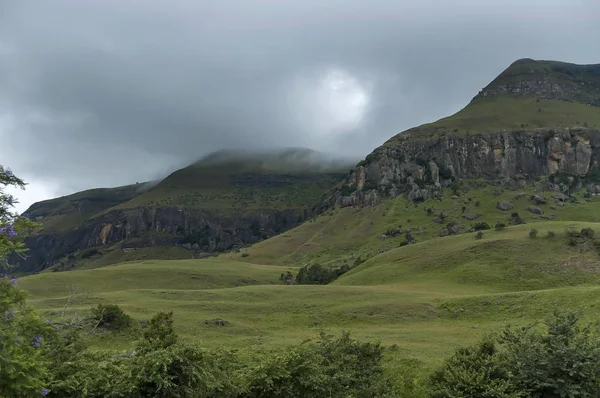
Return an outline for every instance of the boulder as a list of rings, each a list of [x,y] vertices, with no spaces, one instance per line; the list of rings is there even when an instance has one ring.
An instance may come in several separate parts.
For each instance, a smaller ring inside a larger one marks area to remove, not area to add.
[[[205,320],[204,323],[205,325],[209,325],[224,326],[230,325],[230,322],[227,321],[220,318],[214,318],[216,319],[209,320]]]
[[[566,201],[570,198],[568,196],[560,192],[558,192],[554,194],[553,197],[555,199],[562,202]]]
[[[539,205],[547,204],[547,200],[543,197],[539,195],[532,195],[530,199],[534,204]]]
[[[496,208],[503,211],[507,211],[513,208],[514,206],[511,202],[507,201],[502,201],[497,203]]]
[[[463,217],[464,218],[468,220],[474,220],[482,216],[480,215],[482,214],[464,214]]]
[[[540,215],[543,214],[543,211],[540,209],[536,207],[528,207],[528,211],[534,214]]]

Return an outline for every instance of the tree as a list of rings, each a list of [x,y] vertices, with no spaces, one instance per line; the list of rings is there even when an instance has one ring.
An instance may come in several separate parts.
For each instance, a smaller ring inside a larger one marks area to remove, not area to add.
[[[26,293],[17,287],[18,280],[5,273],[8,269],[7,257],[13,252],[23,253],[25,249],[22,239],[24,233],[36,225],[10,211],[16,202],[14,197],[5,192],[6,186],[17,186],[23,188],[25,184],[9,170],[0,165],[0,396],[15,397],[38,395],[47,395],[49,391],[46,388],[49,379],[48,362],[45,354],[47,350],[45,342],[52,336],[53,329],[38,316],[31,307],[26,304]]]

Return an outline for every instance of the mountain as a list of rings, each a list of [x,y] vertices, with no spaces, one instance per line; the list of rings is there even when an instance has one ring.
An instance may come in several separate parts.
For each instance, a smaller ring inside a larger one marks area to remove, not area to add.
[[[150,182],[114,188],[94,189],[34,204],[23,214],[42,224],[42,229],[38,235],[28,238],[26,243],[30,250],[26,259],[15,256],[11,260],[19,272],[33,272],[52,267],[57,270],[70,269],[84,265],[103,265],[134,258],[157,257],[189,258],[243,246],[267,238],[296,226],[314,215],[313,207],[322,199],[322,195],[344,177],[355,162],[344,159],[334,159],[324,154],[300,148],[256,152],[222,151],[211,154],[157,182]],[[164,251],[157,254],[158,246]]]
[[[382,197],[394,197],[403,194],[411,200],[422,201],[435,194],[440,187],[448,186],[457,179],[482,178],[488,180],[506,180],[520,177],[531,178],[548,177],[560,186],[556,188],[565,191],[585,181],[596,182],[600,155],[600,65],[579,65],[550,61],[523,59],[512,64],[478,94],[464,109],[449,117],[405,131],[393,137],[366,157],[354,170],[342,186],[331,193],[328,205],[346,206],[379,203]]]

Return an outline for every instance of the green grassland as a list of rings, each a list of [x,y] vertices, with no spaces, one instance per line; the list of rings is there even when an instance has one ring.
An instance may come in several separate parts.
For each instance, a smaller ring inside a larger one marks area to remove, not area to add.
[[[350,330],[355,337],[398,347],[387,354],[392,364],[407,358],[417,359],[426,369],[435,366],[458,346],[469,344],[488,332],[497,330],[508,323],[522,323],[538,320],[558,306],[594,314],[600,293],[600,258],[595,250],[583,244],[570,246],[565,232],[570,226],[578,230],[588,226],[600,232],[600,223],[561,221],[545,221],[508,227],[502,231],[488,230],[480,241],[471,233],[426,240],[378,254],[327,286],[279,285],[277,277],[289,267],[234,261],[226,258],[194,260],[133,262],[90,270],[38,274],[20,279],[20,285],[31,292],[31,302],[45,315],[60,316],[72,290],[78,292],[68,308],[67,317],[75,310],[82,314],[99,302],[119,304],[137,320],[147,319],[157,311],[175,311],[177,329],[184,339],[197,341],[206,346],[234,348],[245,354],[298,342],[315,336],[321,330],[332,332]],[[101,333],[91,338],[97,348],[125,348],[131,344],[131,334]],[[231,323],[222,327],[203,322],[220,317]],[[540,230],[537,238],[528,237],[532,227]],[[549,230],[557,232],[553,238],[544,237]]]
[[[410,230],[414,239],[419,242],[439,237],[442,229],[451,221],[460,225],[462,233],[467,232],[475,223],[486,222],[493,228],[498,221],[510,225],[508,218],[516,211],[526,223],[545,221],[544,217],[552,217],[552,221],[587,221],[600,222],[600,198],[594,197],[586,199],[578,192],[575,203],[567,202],[557,205],[552,192],[544,192],[539,189],[540,183],[531,181],[522,189],[512,189],[480,181],[466,181],[468,192],[463,192],[455,199],[450,189],[444,189],[442,200],[431,200],[417,205],[401,197],[389,200],[376,207],[348,208],[331,210],[291,230],[243,250],[248,256],[242,258],[240,253],[228,253],[219,257],[231,260],[297,266],[318,262],[326,265],[339,266],[345,263],[351,265],[359,258],[365,260],[377,254],[397,247],[406,240],[405,232],[394,237],[389,232],[397,229]],[[515,206],[510,211],[503,211],[496,208],[497,202],[509,201]],[[547,199],[548,204],[536,205],[529,198],[536,193]],[[529,211],[530,207],[539,209],[544,213],[538,216]],[[442,223],[435,222],[442,211],[446,217]],[[473,220],[465,219],[475,215],[479,216]]]
[[[410,136],[411,139],[423,139],[438,138],[445,135],[454,136],[465,136],[478,134],[495,133],[505,131],[526,131],[533,132],[537,129],[556,129],[576,127],[595,129],[600,128],[600,107],[580,103],[555,100],[539,100],[534,98],[505,95],[488,98],[476,98],[467,106],[455,114],[432,123],[426,124],[410,129],[403,133],[402,137]],[[385,145],[394,145],[399,137],[397,136],[388,141]]]

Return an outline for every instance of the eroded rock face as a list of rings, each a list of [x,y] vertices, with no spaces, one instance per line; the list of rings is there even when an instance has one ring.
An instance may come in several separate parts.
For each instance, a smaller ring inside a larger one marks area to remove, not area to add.
[[[384,192],[393,197],[403,193],[410,199],[422,200],[427,194],[423,191],[425,187],[448,186],[453,179],[476,178],[508,180],[516,176],[527,178],[560,174],[584,178],[600,156],[600,130],[584,128],[570,128],[558,131],[549,129],[529,131],[502,132],[469,136],[445,136],[431,139],[407,136],[395,137],[394,142],[378,148],[352,172],[345,184],[343,191],[339,190],[332,196],[332,202],[344,206],[368,204],[365,198],[370,197],[370,203],[380,201],[360,192]]]
[[[27,239],[26,244],[30,249],[25,260],[16,256],[10,260],[22,272],[38,271],[49,267],[56,261],[69,254],[94,247],[105,247],[121,242],[124,248],[145,247],[163,245],[180,245],[186,248],[208,252],[222,251],[246,244],[253,243],[292,228],[302,221],[302,216],[293,210],[263,212],[244,217],[227,216],[198,211],[192,211],[175,207],[160,207],[158,208],[140,208],[129,210],[115,210],[89,220],[80,227],[61,235],[37,235]]]

